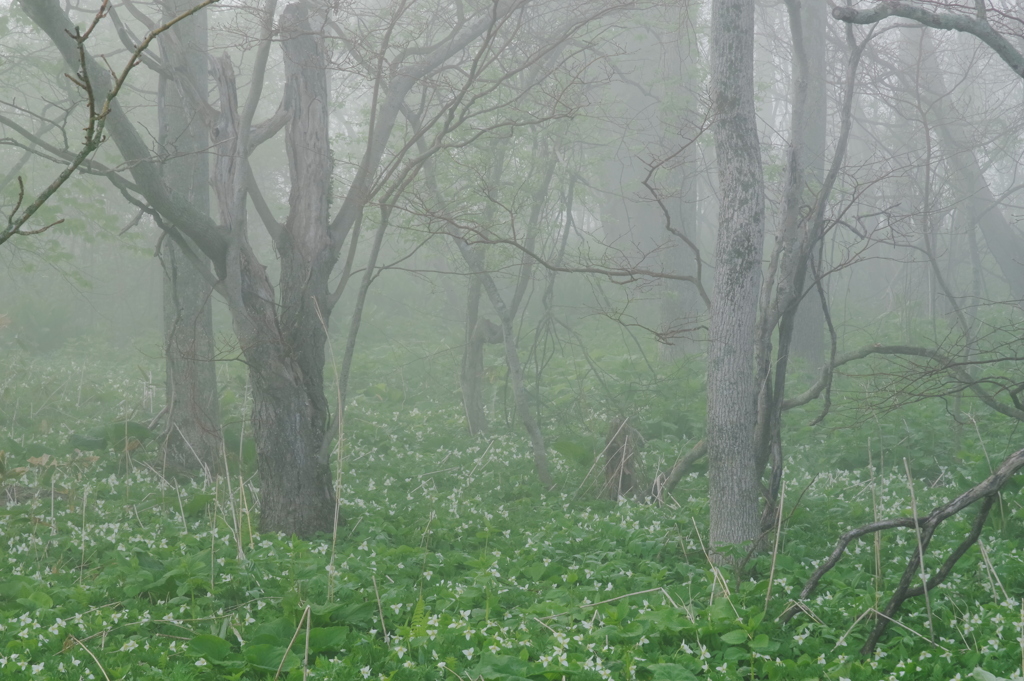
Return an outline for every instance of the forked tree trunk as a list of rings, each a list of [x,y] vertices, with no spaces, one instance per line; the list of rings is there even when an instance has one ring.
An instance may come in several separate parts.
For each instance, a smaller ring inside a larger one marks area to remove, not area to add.
[[[377,194],[380,169],[402,106],[415,86],[443,70],[472,79],[480,75],[453,69],[449,61],[483,38],[483,49],[493,49],[494,28],[526,4],[525,0],[501,0],[460,23],[446,38],[425,50],[408,50],[377,77],[381,97],[374,111],[374,123],[362,157],[335,218],[328,220],[330,163],[326,70],[323,52],[304,5],[292,4],[282,12],[278,35],[285,53],[286,97],[291,114],[287,137],[290,178],[290,214],[285,226],[277,223],[259,193],[251,190],[247,157],[254,147],[280,130],[277,117],[255,128],[251,123],[261,95],[268,55],[275,38],[273,29],[274,1],[266,7],[246,104],[240,117],[228,65],[220,65],[221,117],[212,135],[218,159],[215,185],[222,215],[219,224],[167,189],[147,143],[116,100],[112,101],[105,122],[138,193],[163,217],[161,227],[201,264],[213,266],[207,276],[227,302],[237,336],[250,370],[255,402],[254,423],[261,477],[261,529],[306,535],[333,528],[334,499],[329,466],[328,407],[323,388],[325,326],[342,288],[328,292],[329,276],[343,246],[356,247],[358,227],[364,209]],[[79,71],[81,57],[98,100],[103,101],[111,87],[110,71],[99,63],[74,39],[75,29],[58,0],[18,0],[27,15],[49,36],[70,69]],[[255,256],[246,234],[246,200],[248,194],[264,219],[281,259],[280,302],[265,268]],[[391,164],[400,162],[409,150],[399,145]]]
[[[167,239],[162,246],[161,259],[164,271],[164,321],[168,425],[162,464],[166,472],[221,471],[219,405],[215,367],[211,296],[212,290],[173,240]],[[207,30],[205,13],[198,13],[174,26],[161,38],[160,45],[164,63],[173,64],[173,81],[162,74],[159,81],[158,109],[160,154],[163,158],[163,177],[170,189],[190,202],[196,210],[208,214],[210,209],[208,132],[185,89],[190,89],[204,98],[207,91]],[[165,0],[164,19],[169,20],[193,6],[191,0]]]
[[[329,462],[322,454],[330,412],[324,391],[325,343],[330,311],[328,280],[336,260],[327,231],[331,165],[329,142],[327,70],[320,42],[311,28],[304,5],[294,3],[285,8],[279,21],[286,75],[286,95],[291,113],[285,136],[290,175],[289,215],[276,243],[281,257],[281,304],[278,323],[258,325],[255,339],[261,347],[248,349],[257,355],[272,355],[270,363],[250,362],[254,399],[253,423],[261,478],[260,528],[302,534],[332,530],[336,505]]]
[[[286,105],[291,112],[285,136],[291,183],[288,221],[282,226],[270,226],[281,261],[280,307],[265,267],[258,262],[246,237],[244,210],[240,214],[232,199],[244,169],[244,153],[237,148],[239,121],[233,72],[227,59],[215,64],[221,105],[215,140],[218,157],[215,181],[222,222],[231,226],[236,256],[229,260],[226,287],[233,325],[248,367],[254,402],[252,421],[260,478],[260,529],[304,536],[333,530],[336,504],[329,461],[324,452],[330,415],[323,382],[326,330],[332,305],[328,291],[328,279],[336,260],[327,229],[330,167],[326,70],[319,41],[310,27],[305,7],[293,3],[282,12],[279,29],[286,73]]]
[[[503,299],[491,274],[485,270],[481,251],[476,251],[456,232],[452,231],[451,235],[466,262],[473,271],[493,308],[499,317],[510,381],[518,414],[530,438],[533,452],[535,471],[543,487],[551,487],[553,483],[548,464],[546,443],[533,410],[535,406],[528,393],[520,360],[513,325],[514,315]],[[439,195],[435,185],[434,193]]]
[[[746,0],[714,0],[712,5],[711,50],[712,95],[715,119],[715,141],[721,202],[717,243],[714,293],[711,309],[708,378],[707,434],[709,462],[710,540],[715,550],[755,542],[759,534],[759,481],[755,464],[754,436],[756,389],[754,378],[755,331],[761,279],[761,262],[764,222],[764,201],[762,171],[755,118],[753,68],[754,4]]]

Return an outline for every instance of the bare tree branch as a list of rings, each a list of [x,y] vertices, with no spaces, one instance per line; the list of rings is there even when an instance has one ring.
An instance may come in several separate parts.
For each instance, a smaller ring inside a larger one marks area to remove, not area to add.
[[[859,10],[851,7],[833,7],[832,14],[835,19],[854,24],[873,24],[889,17],[898,17],[915,21],[925,26],[942,30],[953,30],[974,35],[994,50],[1017,75],[1024,78],[1024,55],[1002,34],[993,28],[986,17],[983,3],[978,2],[978,11],[974,17],[955,13],[930,11],[918,5],[913,5],[902,0],[891,0],[878,4],[871,8]]]
[[[972,377],[964,367],[971,363],[952,357],[934,349],[913,346],[891,345],[871,345],[837,356],[832,363],[824,368],[817,382],[801,395],[784,400],[783,409],[789,409],[806,404],[818,397],[828,384],[832,371],[845,364],[876,354],[924,357],[938,363],[941,369],[950,372],[958,382],[976,394],[983,403],[1002,414],[1024,422],[1024,410],[1002,404],[983,388],[980,379]],[[1024,358],[1003,358],[1020,360]]]
[[[156,37],[176,24],[217,1],[204,0],[189,10],[149,32],[135,48],[119,75],[115,77],[106,93],[98,92],[93,82],[85,45],[92,32],[108,13],[109,0],[105,0],[84,33],[77,26],[66,33],[74,42],[74,50],[77,54],[80,71],[74,75],[67,74],[68,79],[81,89],[86,97],[88,106],[88,121],[81,147],[68,164],[48,186],[26,208],[20,209],[25,196],[23,181],[19,177],[19,193],[15,208],[8,214],[5,225],[0,231],[0,245],[16,234],[38,234],[60,222],[55,222],[36,230],[23,230],[24,226],[101,144],[105,141],[104,130],[108,117],[114,109],[114,101],[131,72],[141,61],[141,56]]]

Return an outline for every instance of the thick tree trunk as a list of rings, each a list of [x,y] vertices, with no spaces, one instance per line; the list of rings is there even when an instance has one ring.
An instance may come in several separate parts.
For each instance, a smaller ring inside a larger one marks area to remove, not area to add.
[[[265,267],[258,262],[246,237],[244,205],[240,214],[232,198],[245,170],[246,154],[236,146],[241,138],[235,86],[230,62],[222,59],[216,66],[221,111],[214,140],[218,157],[215,181],[222,222],[231,227],[232,244],[225,284],[233,325],[249,369],[254,405],[252,417],[260,480],[260,529],[304,536],[333,530],[336,505],[329,460],[324,453],[330,415],[323,382],[326,334],[331,307],[327,281],[336,259],[327,232],[330,166],[326,71],[318,39],[311,30],[305,8],[293,3],[282,12],[279,29],[286,73],[286,105],[291,112],[285,135],[291,183],[288,220],[281,228],[271,227],[281,262],[279,306]]]
[[[756,389],[754,378],[755,329],[760,288],[764,221],[764,191],[754,105],[753,58],[754,4],[746,0],[714,0],[712,5],[711,50],[712,93],[715,121],[715,144],[721,201],[717,242],[714,294],[711,309],[708,379],[707,435],[709,459],[710,541],[715,549],[755,542],[759,535],[759,481],[755,464],[754,438]]]
[[[222,470],[219,404],[214,358],[215,350],[212,325],[211,290],[176,244],[169,240],[163,244],[161,255],[164,272],[164,326],[168,416],[167,435],[163,443],[164,451],[163,465],[165,474],[203,470],[214,475]]]
[[[274,361],[269,367],[256,367],[250,372],[254,401],[252,418],[260,473],[260,530],[308,536],[318,532],[330,533],[333,529],[336,504],[329,461],[320,456],[327,425],[327,413],[308,392],[300,373],[289,371]]]
[[[294,3],[285,8],[279,21],[286,75],[287,104],[292,114],[285,132],[291,184],[288,219],[276,243],[281,259],[279,322],[261,325],[258,330],[260,349],[252,348],[255,355],[276,355],[268,365],[250,361],[254,400],[253,423],[260,469],[261,490],[260,529],[290,532],[305,536],[318,531],[332,531],[336,504],[329,462],[321,455],[329,421],[329,409],[324,390],[325,344],[330,311],[328,280],[335,262],[327,229],[331,165],[329,144],[327,75],[320,41],[310,27],[305,6]]]
[[[164,469],[170,472],[206,471],[214,473],[222,469],[219,405],[214,359],[214,345],[210,286],[172,240],[166,240],[160,253],[164,271],[164,336],[166,359],[167,436],[164,442]],[[196,210],[209,214],[209,133],[185,88],[204,97],[207,90],[207,37],[206,14],[201,12],[175,25],[161,38],[160,47],[165,63],[174,64],[174,81],[160,75],[158,105],[160,155],[163,159],[163,178],[171,191],[189,201]],[[165,0],[164,19],[169,20],[193,6],[191,0]]]

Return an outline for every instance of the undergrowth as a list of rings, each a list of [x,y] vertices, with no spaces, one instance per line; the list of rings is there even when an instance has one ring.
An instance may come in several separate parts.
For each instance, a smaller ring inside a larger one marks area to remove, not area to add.
[[[712,567],[707,558],[707,483],[699,470],[685,478],[664,506],[602,500],[587,478],[598,456],[609,416],[638,389],[646,398],[634,412],[655,468],[663,469],[700,434],[700,403],[691,393],[685,417],[670,413],[670,389],[633,383],[617,395],[592,393],[587,403],[556,390],[575,379],[571,366],[552,371],[548,399],[579,419],[548,424],[557,489],[545,493],[534,481],[529,444],[514,429],[476,440],[465,435],[462,412],[449,393],[435,394],[410,380],[364,380],[346,418],[345,446],[337,463],[345,526],[313,541],[256,532],[256,485],[244,460],[227,479],[178,482],[161,479],[152,442],[90,451],[67,445],[75,433],[102,432],[111,423],[145,421],[155,410],[153,367],[101,362],[88,347],[57,362],[16,356],[0,386],[0,447],[4,452],[0,555],[0,676],[40,679],[383,679],[543,679],[683,681],[693,679],[944,679],[1019,677],[1024,666],[1024,571],[1019,490],[1006,493],[985,532],[945,584],[904,607],[874,654],[863,658],[858,651],[917,544],[912,532],[900,531],[856,543],[787,625],[778,620],[843,531],[874,519],[909,514],[911,484],[919,509],[931,509],[987,475],[999,452],[911,462],[928,473],[908,481],[900,454],[914,443],[876,430],[810,431],[793,418],[779,547],[747,563],[742,575]],[[947,521],[929,549],[928,570],[967,532],[969,518]],[[228,409],[245,409],[245,381],[222,375]],[[922,409],[903,430],[926,434],[933,415]],[[693,390],[693,373],[681,372],[679,382]],[[871,467],[859,460],[871,446]]]

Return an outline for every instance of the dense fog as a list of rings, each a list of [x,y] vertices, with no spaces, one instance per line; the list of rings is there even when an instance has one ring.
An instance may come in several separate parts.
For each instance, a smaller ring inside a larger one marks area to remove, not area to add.
[[[343,541],[401,532],[367,510],[361,494],[404,483],[438,497],[416,511],[433,518],[442,498],[433,476],[441,470],[469,490],[491,472],[496,498],[643,514],[648,529],[665,522],[708,568],[767,579],[766,612],[792,500],[811,488],[806,505],[848,517],[814,541],[830,542],[866,521],[925,516],[918,553],[899,556],[883,609],[879,557],[874,607],[855,643],[865,663],[808,662],[830,668],[827,678],[879,678],[876,645],[886,640],[886,622],[922,594],[929,606],[915,626],[923,640],[941,641],[929,594],[1000,509],[999,531],[1020,537],[1020,492],[1002,488],[1022,465],[1024,234],[1020,229],[1024,28],[1013,0],[615,2],[610,0],[346,0],[343,2],[6,2],[0,19],[0,471],[13,515],[18,503],[57,502],[82,515],[69,479],[106,464],[115,478],[145,471],[160,490],[195,487],[166,512],[230,523],[239,561],[258,535],[332,540],[326,580],[328,602],[345,571],[334,566]],[[467,627],[490,596],[457,617],[457,606],[410,596],[404,633],[389,632],[381,574],[349,584],[372,608],[350,621],[302,608],[287,610],[288,627],[314,617],[370,634],[388,652],[336,656],[338,678],[421,678],[430,612]],[[614,667],[530,651],[481,658],[483,641],[433,668],[474,678],[559,678],[558,673],[668,680],[711,674],[703,642]],[[821,669],[767,666],[778,650],[737,610],[732,633],[710,627],[716,672],[723,678],[802,678]],[[964,550],[930,579],[919,564],[936,527],[984,498]],[[264,673],[274,667],[215,625],[195,673]],[[933,677],[1024,669],[963,638],[942,644],[971,652],[962,668],[948,656]],[[819,544],[789,583],[804,582],[801,605],[833,565]],[[890,505],[875,484],[905,479],[910,500]],[[862,485],[859,502],[815,485]],[[791,621],[798,606],[777,604],[778,628]],[[985,553],[994,604],[1000,567]],[[384,490],[379,512],[401,512]],[[967,493],[961,506],[940,512],[943,502]],[[1021,587],[1018,566],[1002,574]]]

